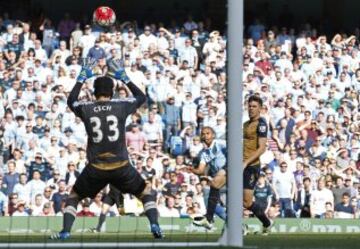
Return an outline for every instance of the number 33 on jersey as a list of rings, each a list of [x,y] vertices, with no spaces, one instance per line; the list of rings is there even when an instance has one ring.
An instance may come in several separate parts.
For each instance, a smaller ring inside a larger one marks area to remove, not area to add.
[[[128,159],[128,153],[124,138],[125,134],[125,121],[128,115],[132,113],[138,108],[134,98],[128,98],[126,99],[113,99],[109,101],[87,102],[75,102],[72,107],[73,110],[76,115],[81,118],[84,123],[88,136],[88,143],[92,146],[88,146],[87,156],[94,166],[103,165],[107,165]]]

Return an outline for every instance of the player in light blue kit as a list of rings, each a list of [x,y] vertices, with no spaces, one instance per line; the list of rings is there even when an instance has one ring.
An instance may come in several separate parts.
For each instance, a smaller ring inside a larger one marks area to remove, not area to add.
[[[226,144],[222,141],[215,139],[215,134],[214,130],[210,127],[203,127],[201,131],[201,139],[205,146],[205,147],[200,153],[200,161],[198,167],[194,168],[191,168],[191,171],[196,174],[201,175],[205,174],[205,171],[208,166],[209,169],[208,174],[211,178],[210,183],[210,191],[208,200],[207,211],[206,215],[204,216],[194,218],[193,223],[198,226],[202,226],[208,229],[212,228],[214,220],[213,219],[216,208],[218,210],[220,206],[218,205],[220,198],[220,189],[225,185],[226,181],[227,160],[226,159]]]

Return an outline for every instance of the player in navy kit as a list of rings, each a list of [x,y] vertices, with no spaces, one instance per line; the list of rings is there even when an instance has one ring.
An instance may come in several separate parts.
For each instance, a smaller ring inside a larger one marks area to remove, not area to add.
[[[114,187],[115,186],[110,185],[110,189],[109,193],[105,195],[102,201],[103,202],[101,208],[101,210],[97,226],[89,229],[90,232],[97,233],[101,231],[102,226],[104,223],[106,219],[106,215],[107,215],[110,209],[114,204],[116,205],[118,209],[122,209],[124,204],[124,199],[122,194],[121,191]]]
[[[78,97],[83,84],[87,79],[94,76],[94,71],[95,63],[89,63],[83,66],[77,81],[68,98],[68,106],[84,123],[88,137],[87,152],[88,164],[77,179],[67,200],[64,212],[63,225],[62,231],[51,236],[52,239],[66,239],[70,238],[70,231],[76,215],[76,209],[79,201],[87,197],[94,198],[98,192],[108,184],[112,185],[123,193],[129,193],[134,195],[143,202],[145,213],[150,222],[151,231],[156,239],[164,237],[158,223],[158,212],[156,206],[156,197],[151,190],[151,185],[146,182],[129,162],[125,138],[125,122],[128,115],[134,112],[146,101],[146,97],[142,91],[128,78],[124,70],[120,65],[120,61],[113,61],[109,67],[109,71],[111,76],[127,85],[127,86],[134,96],[126,99],[112,99],[114,84],[112,78],[105,76],[97,77],[94,82],[94,93],[96,100],[87,102],[79,102]]]

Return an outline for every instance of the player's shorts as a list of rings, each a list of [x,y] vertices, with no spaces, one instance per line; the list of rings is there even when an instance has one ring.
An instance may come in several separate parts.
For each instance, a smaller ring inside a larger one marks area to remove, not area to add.
[[[249,165],[244,169],[243,176],[243,181],[244,189],[254,190],[255,187],[260,173],[260,165]]]
[[[78,194],[81,199],[88,197],[93,198],[108,184],[112,185],[116,188],[122,193],[128,193],[136,196],[140,195],[143,191],[146,185],[144,180],[141,176],[136,170],[129,162],[126,166],[112,170],[101,170],[94,167],[88,164],[76,180],[73,190]]]
[[[110,190],[108,194],[104,197],[103,202],[111,206],[115,204],[118,208],[123,207],[124,201],[123,195],[122,195],[121,191],[117,189],[117,188],[112,185],[110,185]]]
[[[221,168],[216,168],[214,169],[210,168],[208,174],[209,176],[214,177],[215,177],[220,170],[224,170],[226,175],[227,175],[227,165],[226,165]]]

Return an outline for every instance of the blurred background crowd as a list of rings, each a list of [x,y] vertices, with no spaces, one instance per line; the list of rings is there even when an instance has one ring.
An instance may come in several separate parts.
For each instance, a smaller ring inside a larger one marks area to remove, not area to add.
[[[197,155],[203,147],[198,134],[202,126],[210,126],[216,131],[217,139],[226,139],[226,37],[223,30],[214,30],[209,20],[195,20],[189,15],[184,22],[172,23],[169,27],[159,23],[139,24],[135,22],[120,23],[106,31],[88,22],[77,23],[68,13],[55,25],[50,18],[45,18],[35,27],[29,22],[20,22],[5,13],[0,19],[0,137],[1,173],[0,210],[3,215],[61,215],[65,199],[76,179],[86,164],[86,133],[83,125],[66,106],[66,100],[80,70],[82,58],[92,57],[99,61],[98,72],[105,74],[109,60],[122,59],[128,75],[147,95],[147,104],[128,118],[126,135],[130,159],[139,172],[150,181],[157,192],[160,217],[184,217],[205,212],[209,187],[207,178],[195,176],[187,171],[187,166],[197,165]],[[360,76],[359,29],[346,33],[324,35],[316,28],[308,24],[292,27],[269,25],[256,18],[245,25],[243,54],[243,82],[244,108],[243,122],[247,120],[247,98],[255,93],[264,100],[262,114],[269,126],[267,150],[261,157],[262,171],[255,193],[255,199],[263,205],[270,217],[354,218],[359,216],[360,130],[359,100]],[[85,200],[78,209],[79,215],[99,215],[104,190],[93,200]],[[133,196],[125,195],[120,214],[139,215],[143,212],[141,204]],[[79,97],[84,101],[92,99],[92,80],[88,80]],[[115,98],[126,98],[129,94],[128,89],[118,81]],[[119,210],[115,206],[110,214],[119,216]],[[225,190],[222,195],[222,205],[226,203]],[[244,216],[252,216],[250,212],[245,209]]]
[[[324,36],[309,24],[303,25],[298,29],[283,27],[267,27],[256,18],[246,29],[247,38],[244,42],[243,84],[245,101],[244,106],[244,120],[248,118],[246,99],[250,94],[258,94],[264,101],[262,115],[268,122],[270,129],[267,150],[261,157],[263,169],[262,177],[269,185],[268,194],[258,191],[259,202],[265,197],[267,210],[272,217],[284,217],[351,218],[359,216],[359,192],[360,146],[359,142],[360,128],[359,102],[360,76],[359,30],[357,29],[351,34],[339,33],[332,36]]]
[[[75,181],[86,165],[86,148],[87,138],[83,123],[67,108],[66,101],[79,73],[83,59],[90,57],[98,60],[97,74],[106,74],[108,61],[121,59],[129,78],[147,94],[147,103],[135,113],[128,117],[126,128],[126,139],[131,162],[145,179],[149,180],[157,192],[160,217],[187,217],[191,215],[205,213],[209,188],[207,177],[200,178],[188,172],[187,167],[198,163],[197,156],[202,147],[199,132],[202,126],[210,126],[215,130],[218,139],[224,139],[226,127],[226,73],[225,69],[226,53],[226,40],[220,32],[212,29],[209,22],[196,21],[189,15],[185,22],[167,28],[161,23],[149,23],[141,26],[134,22],[123,22],[105,30],[88,22],[79,24],[67,13],[55,26],[50,18],[45,18],[37,29],[29,23],[12,19],[7,13],[0,18],[0,210],[2,215],[25,216],[30,215],[35,216],[62,215],[65,200]],[[121,209],[112,208],[111,215],[140,215],[143,211],[142,204],[133,197],[126,194]],[[84,200],[78,208],[78,215],[92,216],[99,215],[105,189],[92,200]],[[93,82],[92,78],[85,83],[79,98],[83,101],[92,100]],[[126,98],[131,93],[121,82],[117,82],[114,98]]]

